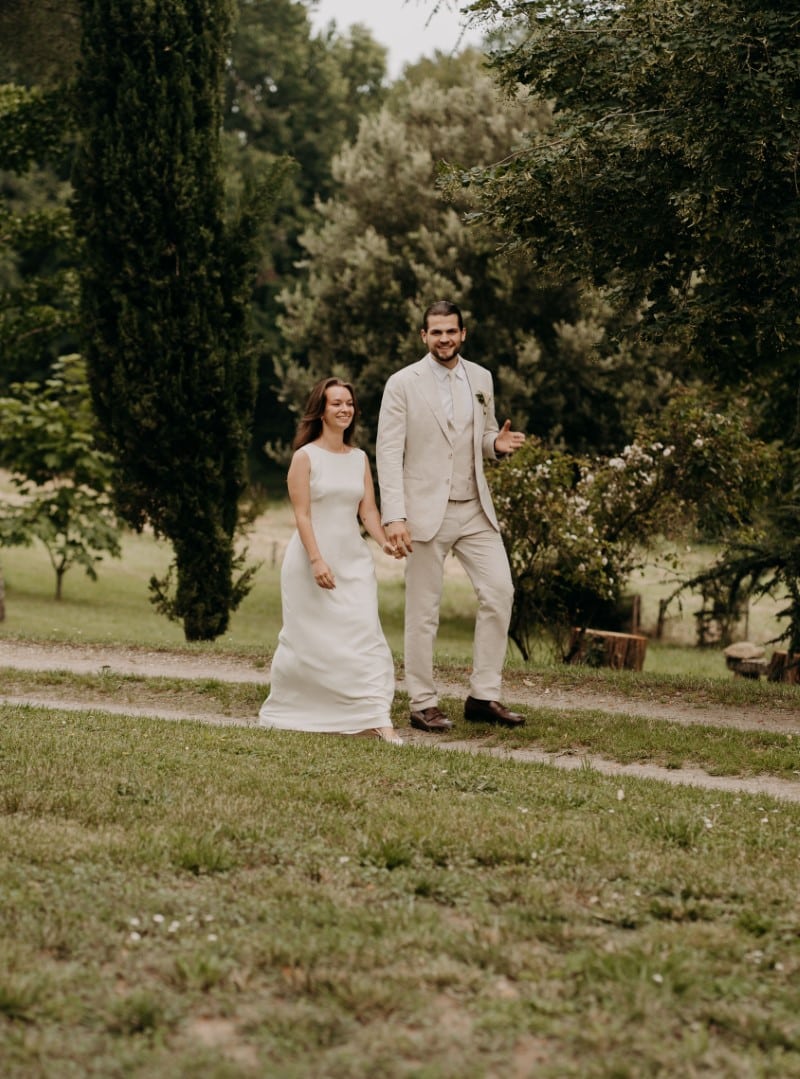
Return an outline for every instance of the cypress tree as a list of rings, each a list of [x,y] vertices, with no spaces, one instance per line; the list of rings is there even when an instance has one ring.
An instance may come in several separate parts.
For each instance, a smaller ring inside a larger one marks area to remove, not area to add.
[[[148,523],[172,544],[175,562],[165,581],[150,581],[157,607],[182,622],[186,640],[211,640],[226,631],[230,615],[248,588],[248,572],[241,574],[234,546],[239,500],[246,481],[246,451],[255,393],[253,361],[248,348],[247,318],[258,212],[255,205],[226,226],[220,148],[222,86],[233,16],[233,0],[82,0],[82,54],[78,86],[78,120],[83,136],[75,175],[75,213],[86,254],[81,303],[94,408],[118,464],[116,490],[120,513],[138,530]]]

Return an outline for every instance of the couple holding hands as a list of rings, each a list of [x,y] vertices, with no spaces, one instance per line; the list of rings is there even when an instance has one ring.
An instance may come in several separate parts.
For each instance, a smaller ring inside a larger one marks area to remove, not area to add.
[[[379,416],[376,452],[382,511],[378,512],[367,454],[351,445],[358,411],[352,386],[332,377],[314,386],[296,436],[287,482],[297,528],[288,546],[280,573],[283,623],[272,664],[270,693],[259,713],[260,726],[323,733],[364,734],[402,745],[389,716],[395,688],[393,659],[379,622],[377,582],[371,553],[359,530],[358,520],[388,555],[405,559],[405,678],[411,706],[411,727],[441,734],[453,725],[439,707],[432,667],[446,555],[453,550],[467,574],[478,598],[473,649],[473,668],[463,714],[467,720],[517,726],[525,720],[499,702],[513,596],[511,575],[482,462],[507,455],[523,444],[525,435],[510,430],[510,420],[497,429],[490,371],[459,356],[466,334],[460,309],[448,301],[437,301],[426,310],[420,335],[429,352],[423,359],[393,374],[386,383]]]

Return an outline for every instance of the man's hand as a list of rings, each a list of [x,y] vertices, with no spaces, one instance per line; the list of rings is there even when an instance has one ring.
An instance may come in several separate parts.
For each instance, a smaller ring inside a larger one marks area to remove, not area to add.
[[[387,524],[384,529],[389,543],[396,557],[403,557],[413,551],[412,541],[405,521],[395,521]]]
[[[500,455],[506,455],[512,453],[523,445],[525,441],[525,436],[522,432],[511,431],[511,421],[507,419],[495,439],[494,444],[495,452]]]

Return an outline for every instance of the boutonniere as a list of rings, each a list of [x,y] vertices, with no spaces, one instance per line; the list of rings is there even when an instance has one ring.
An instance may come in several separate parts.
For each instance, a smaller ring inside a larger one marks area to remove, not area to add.
[[[485,415],[487,408],[487,402],[484,393],[480,391],[475,394],[475,396]]]

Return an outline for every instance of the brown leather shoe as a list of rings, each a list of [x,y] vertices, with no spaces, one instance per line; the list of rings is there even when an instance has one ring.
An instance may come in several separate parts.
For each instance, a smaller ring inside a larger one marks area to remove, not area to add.
[[[410,723],[413,728],[434,733],[442,733],[450,730],[453,725],[451,720],[436,706],[410,712]]]
[[[511,711],[497,701],[481,700],[468,696],[464,706],[464,716],[467,721],[489,723],[512,727],[524,725],[525,719],[523,715]]]

